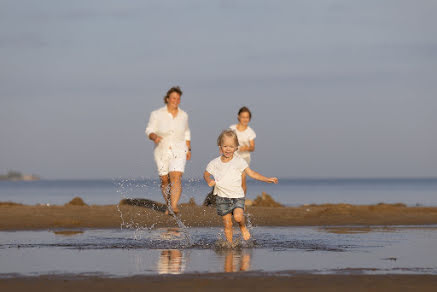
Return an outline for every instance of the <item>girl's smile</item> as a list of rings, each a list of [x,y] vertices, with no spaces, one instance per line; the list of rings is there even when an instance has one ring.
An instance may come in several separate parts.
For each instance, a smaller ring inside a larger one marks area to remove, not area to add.
[[[231,137],[224,136],[220,147],[222,154],[222,160],[227,161],[231,160],[233,157],[234,152],[237,150],[237,146],[236,146],[233,138]]]

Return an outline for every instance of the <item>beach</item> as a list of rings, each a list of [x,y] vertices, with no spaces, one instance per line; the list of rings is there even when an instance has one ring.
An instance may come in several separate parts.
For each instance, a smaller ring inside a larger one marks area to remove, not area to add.
[[[343,240],[350,240],[351,236],[364,247],[373,252],[381,248],[373,247],[375,238],[384,244],[391,238],[384,235],[402,233],[398,238],[402,238],[408,234],[427,234],[435,231],[432,225],[427,232],[426,225],[437,224],[437,207],[408,207],[402,204],[355,205],[339,204],[306,205],[297,207],[269,207],[247,206],[247,213],[253,226],[258,226],[257,230],[262,233],[270,231],[261,226],[287,228],[284,234],[295,234],[284,241],[285,247],[275,250],[275,243],[264,243],[260,241],[254,251],[215,251],[197,245],[189,258],[195,263],[199,252],[206,256],[207,265],[212,258],[224,262],[215,264],[215,270],[223,264],[225,271],[229,255],[239,262],[247,255],[255,269],[243,270],[225,273],[221,272],[196,272],[189,270],[177,275],[153,273],[149,274],[142,272],[145,268],[154,267],[167,250],[179,250],[183,261],[191,252],[179,247],[180,233],[166,228],[178,226],[174,218],[163,213],[163,205],[156,202],[145,207],[124,204],[112,205],[74,205],[73,201],[64,205],[24,205],[7,202],[0,203],[0,229],[6,237],[19,236],[19,232],[51,232],[55,238],[42,233],[33,233],[32,238],[48,238],[40,243],[23,241],[15,243],[14,239],[3,245],[9,247],[9,254],[34,251],[35,260],[28,261],[43,266],[55,261],[44,257],[44,253],[62,256],[71,248],[78,266],[93,268],[86,263],[101,262],[99,254],[104,253],[110,262],[128,268],[137,267],[138,275],[112,275],[96,270],[96,274],[84,272],[80,273],[59,272],[53,273],[37,272],[33,275],[11,273],[0,276],[0,291],[80,291],[86,289],[93,291],[154,291],[159,289],[169,291],[260,291],[434,291],[437,286],[437,276],[434,272],[408,267],[406,255],[401,253],[394,258],[377,256],[374,268],[353,267],[329,270],[285,270],[273,271],[256,269],[255,265],[259,264],[263,253],[267,252],[269,257],[293,257],[293,253],[285,252],[294,249],[305,256],[305,260],[318,259],[330,267],[326,260],[330,257],[334,258],[349,250],[351,256],[360,256],[352,247],[344,246]],[[214,208],[187,203],[181,205],[181,221],[197,235],[199,231],[203,234],[198,244],[214,243],[213,232],[198,228],[211,227],[220,228],[222,223]],[[155,230],[142,238],[132,241],[130,234],[117,232],[103,233],[97,230],[121,230]],[[156,250],[146,246],[160,243],[149,239],[159,235],[171,237],[166,240],[171,244]],[[336,234],[342,238],[336,245],[324,244],[332,238],[329,234]],[[306,240],[297,235],[312,234],[313,239]],[[90,248],[86,238],[92,238],[96,246]],[[312,253],[312,249],[323,254],[323,259]],[[369,244],[360,241],[357,236],[369,240]],[[123,254],[122,258],[111,258],[119,253]],[[270,229],[281,237],[277,229]],[[85,263],[86,257],[90,257],[90,262]],[[285,266],[294,264],[283,262]],[[179,261],[172,258],[173,264]],[[396,268],[404,266],[405,270]],[[391,244],[387,244],[388,252]],[[399,229],[399,225],[406,226]]]
[[[121,278],[105,278],[93,276],[58,276],[20,277],[5,279],[0,279],[0,290],[5,291],[27,291],[31,290],[36,292],[43,291],[81,291],[86,290],[99,292],[120,291],[176,291],[180,292],[191,291],[245,291],[303,291],[307,292],[316,291],[370,291],[374,292],[405,291],[435,291],[437,284],[437,275],[327,275],[295,274],[291,272],[277,274],[258,273],[216,274],[194,274],[178,276],[140,276]]]
[[[89,206],[63,205],[48,206],[44,205],[24,205],[9,203],[0,203],[0,230],[29,230],[63,228],[108,228],[169,227],[177,226],[175,220],[170,216],[151,208],[126,205],[93,205]],[[295,207],[247,207],[247,212],[253,226],[311,226],[372,225],[422,225],[437,224],[437,207],[408,207],[402,204],[353,205],[343,204],[324,204],[322,205],[310,205]],[[181,221],[188,227],[217,227],[222,226],[221,218],[217,216],[215,208],[195,205],[183,204],[181,208]]]

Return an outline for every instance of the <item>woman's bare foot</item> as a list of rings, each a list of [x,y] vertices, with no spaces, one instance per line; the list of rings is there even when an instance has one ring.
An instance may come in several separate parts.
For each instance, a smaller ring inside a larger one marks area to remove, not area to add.
[[[173,206],[171,206],[172,211],[176,214],[178,214],[180,211],[177,205]]]

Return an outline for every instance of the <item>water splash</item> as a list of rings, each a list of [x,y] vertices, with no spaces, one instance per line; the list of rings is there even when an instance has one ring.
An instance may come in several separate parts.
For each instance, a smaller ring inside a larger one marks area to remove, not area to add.
[[[119,178],[115,183],[117,187],[117,193],[119,193],[121,198],[120,202],[116,206],[121,219],[120,229],[133,229],[134,233],[133,238],[137,240],[144,238],[143,234],[150,232],[158,222],[153,223],[151,226],[144,226],[142,223],[136,222],[132,218],[128,223],[124,217],[120,205],[121,200],[126,199],[134,199],[133,194],[140,192],[144,194],[150,193],[152,191],[157,191],[161,192],[160,182],[156,181],[149,182],[143,178],[140,183],[140,181],[136,179],[123,179]],[[165,190],[168,195],[166,202],[167,202],[167,208],[169,215],[173,218],[180,229],[181,229],[185,239],[185,246],[187,247],[191,246],[193,242],[190,236],[188,227],[183,223],[181,219],[173,210],[170,204],[170,189]],[[140,217],[142,213],[137,213],[138,217]]]

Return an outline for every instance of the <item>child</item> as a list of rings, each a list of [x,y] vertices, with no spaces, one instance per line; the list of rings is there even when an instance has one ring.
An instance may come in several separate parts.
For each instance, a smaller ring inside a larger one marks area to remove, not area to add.
[[[204,174],[204,179],[210,187],[214,186],[214,194],[218,196],[216,200],[217,208],[217,212],[223,219],[225,235],[228,243],[232,244],[233,237],[232,224],[232,215],[234,216],[234,220],[239,224],[244,241],[250,239],[250,234],[245,224],[244,213],[245,194],[242,187],[242,175],[244,173],[255,179],[270,183],[279,183],[276,177],[267,178],[249,168],[247,162],[238,155],[234,155],[239,145],[236,133],[233,130],[229,129],[222,132],[218,138],[217,143],[220,149],[220,156],[209,163]],[[215,178],[211,179],[211,174]]]
[[[237,153],[250,165],[251,158],[251,154],[255,149],[255,142],[256,134],[254,130],[250,127],[248,125],[250,121],[252,116],[251,111],[246,107],[244,106],[238,110],[238,119],[239,123],[229,127],[236,132],[238,138],[239,146]],[[245,195],[247,192],[246,179],[246,175],[243,174],[242,181],[242,185]]]

